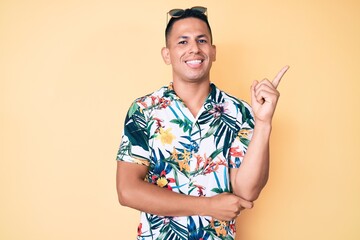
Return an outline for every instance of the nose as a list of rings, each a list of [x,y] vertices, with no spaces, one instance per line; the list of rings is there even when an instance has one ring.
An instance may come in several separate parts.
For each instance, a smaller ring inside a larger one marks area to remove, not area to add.
[[[196,41],[192,41],[189,45],[189,53],[196,54],[200,52],[200,47],[199,49],[198,42]]]

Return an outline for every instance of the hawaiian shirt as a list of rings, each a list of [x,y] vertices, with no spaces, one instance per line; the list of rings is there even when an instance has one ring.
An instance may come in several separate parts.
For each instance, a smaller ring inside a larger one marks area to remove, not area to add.
[[[251,138],[254,125],[254,121],[250,106],[245,102],[233,97],[218,89],[212,82],[209,94],[197,116],[193,116],[182,100],[177,96],[171,84],[158,90],[153,93],[135,100],[131,106],[125,119],[123,136],[117,156],[117,160],[148,166],[148,172],[145,181],[178,193],[188,195],[210,197],[225,192],[231,192],[231,187],[229,179],[229,168],[239,168]],[[224,239],[228,240],[235,239],[235,221],[220,221],[209,216],[185,216],[181,217],[161,216],[141,212],[141,221],[138,227],[138,240],[153,240]]]

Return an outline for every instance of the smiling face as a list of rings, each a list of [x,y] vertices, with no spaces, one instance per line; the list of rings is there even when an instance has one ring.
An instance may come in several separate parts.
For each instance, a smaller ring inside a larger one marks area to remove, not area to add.
[[[167,47],[162,49],[162,55],[166,64],[172,64],[173,80],[174,81],[196,82],[209,81],[209,73],[213,62],[216,58],[216,50],[215,46],[211,44],[211,36],[206,23],[199,19],[190,17],[175,22],[168,38]]]

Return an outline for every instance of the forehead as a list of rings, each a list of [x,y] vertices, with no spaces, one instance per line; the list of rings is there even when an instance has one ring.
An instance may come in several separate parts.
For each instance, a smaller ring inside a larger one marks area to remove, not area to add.
[[[173,37],[177,38],[181,36],[201,35],[205,35],[209,37],[210,39],[210,33],[207,24],[203,21],[199,19],[189,17],[191,18],[187,18],[176,21],[173,26],[169,37]]]

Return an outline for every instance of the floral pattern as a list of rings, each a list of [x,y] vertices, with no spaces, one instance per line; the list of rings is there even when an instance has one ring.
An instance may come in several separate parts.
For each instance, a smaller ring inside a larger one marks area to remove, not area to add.
[[[117,156],[117,160],[149,166],[148,174],[145,180],[160,187],[182,194],[196,196],[210,197],[225,192],[231,192],[231,187],[229,179],[229,168],[239,168],[251,138],[254,125],[254,120],[248,104],[231,96],[220,90],[213,84],[211,84],[211,91],[197,117],[193,116],[182,100],[178,97],[170,84],[153,93],[135,100],[128,111],[125,121],[122,139]],[[139,240],[196,239],[223,239],[230,240],[235,238],[235,221],[227,222],[214,219],[209,216],[186,216],[182,217],[160,216],[142,212],[139,226],[137,239]]]

